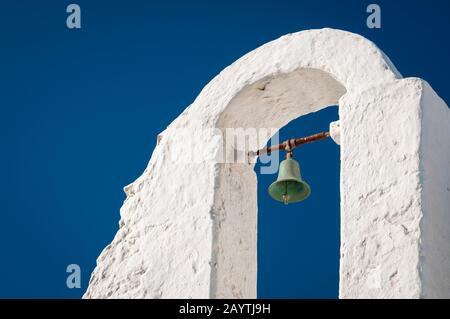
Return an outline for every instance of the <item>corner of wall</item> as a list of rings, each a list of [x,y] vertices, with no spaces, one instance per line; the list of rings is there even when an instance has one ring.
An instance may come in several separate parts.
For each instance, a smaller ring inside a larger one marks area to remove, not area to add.
[[[447,105],[437,94],[426,81],[422,80],[421,117],[420,169],[422,212],[423,216],[420,225],[421,232],[420,251],[420,261],[419,268],[421,280],[421,298],[450,298],[450,110]]]

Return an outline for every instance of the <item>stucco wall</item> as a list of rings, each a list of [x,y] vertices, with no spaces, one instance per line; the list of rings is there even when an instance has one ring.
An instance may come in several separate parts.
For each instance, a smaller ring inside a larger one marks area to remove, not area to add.
[[[432,296],[427,287],[439,296],[448,294],[448,282],[437,283],[439,278],[448,278],[448,269],[439,268],[441,275],[438,279],[430,269],[438,267],[450,245],[446,225],[442,226],[439,239],[428,240],[427,230],[443,220],[448,221],[448,209],[435,207],[434,197],[428,197],[439,187],[438,203],[449,204],[439,185],[448,184],[448,175],[435,184],[436,168],[425,170],[429,166],[445,168],[449,153],[439,150],[441,156],[429,157],[422,155],[436,149],[426,144],[431,132],[422,129],[425,121],[449,127],[448,110],[435,95],[428,93],[421,79],[403,79],[383,53],[371,42],[357,35],[337,30],[324,29],[306,31],[284,36],[249,53],[224,70],[205,87],[197,98],[158,138],[158,144],[143,175],[126,188],[127,198],[121,209],[120,229],[112,242],[100,255],[84,298],[122,297],[145,298],[256,298],[256,235],[257,215],[256,178],[252,163],[225,163],[219,160],[224,142],[217,133],[229,128],[279,129],[295,118],[334,104],[340,104],[341,176],[341,262],[340,297],[345,298],[372,297],[409,297]],[[435,121],[431,105],[441,104],[440,119]],[[249,147],[255,149],[264,145],[268,139],[261,138]],[[439,253],[432,253],[435,243],[439,244]],[[448,139],[441,137],[440,142],[448,146]],[[427,182],[427,174],[433,177]]]
[[[421,218],[419,168],[421,85],[420,79],[407,79],[370,88],[365,91],[345,96],[340,109],[341,135],[341,257],[340,270],[340,298],[371,298],[418,297],[420,293],[420,281],[418,271],[420,230],[419,223]]]

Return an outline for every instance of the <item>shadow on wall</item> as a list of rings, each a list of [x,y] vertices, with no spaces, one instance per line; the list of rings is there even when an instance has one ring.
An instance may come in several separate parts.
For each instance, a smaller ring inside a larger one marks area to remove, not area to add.
[[[339,284],[340,213],[339,202],[339,179],[340,171],[339,146],[330,139],[305,145],[294,150],[294,157],[300,164],[302,177],[311,187],[311,196],[303,202],[288,205],[272,200],[268,193],[268,186],[277,179],[277,174],[261,174],[261,166],[270,164],[262,164],[259,160],[255,167],[258,178],[258,254],[257,293],[258,298],[338,298]],[[328,130],[330,122],[338,120],[338,107],[334,106],[301,117],[291,122],[280,130],[280,142],[290,138],[305,136]],[[280,161],[284,159],[286,152],[280,152]]]

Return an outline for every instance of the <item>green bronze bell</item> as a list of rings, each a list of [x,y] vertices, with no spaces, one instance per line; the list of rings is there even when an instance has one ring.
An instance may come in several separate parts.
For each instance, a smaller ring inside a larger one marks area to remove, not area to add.
[[[292,154],[288,154],[288,158],[280,163],[279,173],[276,181],[270,185],[269,190],[269,195],[274,199],[278,201],[283,202],[286,204],[298,202],[303,200],[307,198],[310,194],[310,188],[308,184],[302,180],[301,176],[299,163],[291,158]]]

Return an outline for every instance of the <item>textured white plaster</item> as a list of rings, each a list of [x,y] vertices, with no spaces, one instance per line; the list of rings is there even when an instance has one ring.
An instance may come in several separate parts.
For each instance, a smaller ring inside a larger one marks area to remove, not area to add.
[[[158,138],[158,144],[143,175],[125,189],[127,198],[121,209],[120,228],[112,242],[98,258],[85,298],[252,298],[256,297],[256,243],[257,215],[256,176],[250,163],[224,164],[213,161],[223,151],[221,142],[211,129],[242,128],[281,128],[293,119],[335,104],[339,105],[339,136],[341,147],[341,245],[340,297],[347,298],[449,297],[449,235],[448,164],[450,159],[448,135],[449,109],[421,79],[402,79],[389,60],[374,44],[358,35],[339,30],[323,29],[300,32],[284,36],[249,53],[225,69],[207,85],[196,99]],[[187,149],[194,149],[200,161],[183,161]],[[435,131],[441,134],[437,141],[430,141]],[[267,140],[259,140],[255,146],[262,147]]]

